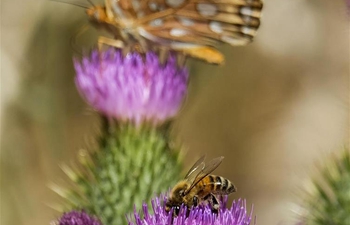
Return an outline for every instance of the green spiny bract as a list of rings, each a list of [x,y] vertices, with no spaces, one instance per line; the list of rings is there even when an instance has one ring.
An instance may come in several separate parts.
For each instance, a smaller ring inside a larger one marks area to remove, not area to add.
[[[168,191],[173,184],[178,181],[181,170],[180,154],[178,149],[171,149],[166,129],[154,128],[151,126],[145,126],[137,128],[130,125],[113,126],[114,131],[105,132],[101,137],[98,149],[90,152],[80,159],[80,163],[82,168],[75,172],[75,176],[70,176],[76,184],[68,196],[71,207],[71,209],[82,209],[97,216],[106,225],[126,224],[126,214],[132,213],[134,209],[134,205],[141,205],[142,202],[149,202],[153,195]]]
[[[304,223],[306,225],[350,225],[350,153],[349,148],[345,148],[340,156],[332,159],[332,161],[328,162],[324,168],[322,169],[320,178],[313,181],[313,190],[308,197],[306,201],[307,211]]]

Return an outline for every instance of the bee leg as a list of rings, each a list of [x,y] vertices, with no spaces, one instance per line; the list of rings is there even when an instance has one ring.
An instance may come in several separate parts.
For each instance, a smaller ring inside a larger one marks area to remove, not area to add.
[[[214,194],[208,194],[210,195],[208,201],[209,199],[209,201],[212,206],[212,212],[216,214],[218,214],[220,208],[220,204],[217,198]]]
[[[193,202],[192,206],[187,206],[186,218],[187,217],[189,217],[190,212],[193,207],[197,207],[199,203],[199,199],[197,195],[195,195],[192,200],[193,200]]]
[[[193,198],[193,203],[194,207],[198,206],[199,202],[198,196],[195,195]]]

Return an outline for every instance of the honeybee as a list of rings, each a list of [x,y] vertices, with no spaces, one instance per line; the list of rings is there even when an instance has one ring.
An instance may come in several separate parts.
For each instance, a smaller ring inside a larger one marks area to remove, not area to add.
[[[237,190],[236,188],[232,183],[232,182],[225,178],[220,176],[209,174],[212,172],[220,165],[224,157],[219,157],[211,160],[206,166],[204,162],[205,156],[202,156],[191,168],[188,172],[183,180],[177,183],[171,191],[165,205],[165,209],[168,213],[173,207],[173,211],[175,215],[178,215],[181,205],[184,204],[189,209],[193,206],[197,206],[205,202],[210,204],[211,208],[214,213],[218,213],[220,206],[217,196],[228,195]]]
[[[94,5],[86,11],[91,22],[99,27],[103,27],[113,35],[113,39],[102,37],[98,39],[99,44],[105,44],[121,48],[126,48],[134,46],[138,46],[145,51],[150,45],[182,52],[187,55],[204,60],[211,63],[220,64],[224,62],[224,56],[216,49],[216,45],[221,42],[227,43],[234,46],[245,45],[252,41],[260,24],[260,17],[263,4],[261,0],[146,0],[105,0],[105,5]]]

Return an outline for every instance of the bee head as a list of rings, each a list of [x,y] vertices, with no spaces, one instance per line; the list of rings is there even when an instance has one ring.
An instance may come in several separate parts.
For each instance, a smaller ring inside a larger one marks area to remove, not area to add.
[[[170,212],[172,208],[173,209],[173,213],[176,217],[179,214],[180,208],[183,203],[185,203],[184,200],[185,193],[185,189],[181,188],[177,188],[179,189],[175,189],[171,194],[169,198],[166,202],[165,207],[166,212]]]
[[[165,206],[165,210],[168,212],[172,210],[170,209],[173,209],[173,213],[174,215],[178,215],[182,204],[187,205],[186,192],[187,189],[189,185],[185,181],[181,181],[176,185],[175,186],[170,193],[168,200],[167,199]]]
[[[165,208],[166,212],[170,212],[172,208],[173,209],[173,213],[176,217],[179,213],[180,209],[180,205],[174,205],[173,202],[169,201],[167,201],[166,204]]]

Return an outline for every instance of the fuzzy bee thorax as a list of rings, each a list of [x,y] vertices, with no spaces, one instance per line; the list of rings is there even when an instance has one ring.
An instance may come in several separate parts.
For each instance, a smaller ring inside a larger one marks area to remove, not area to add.
[[[189,188],[189,184],[184,180],[179,182],[174,186],[174,187],[171,192],[170,195],[172,197],[178,198],[182,198],[184,194],[187,190]]]

